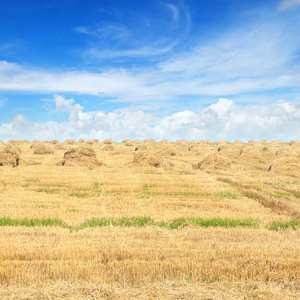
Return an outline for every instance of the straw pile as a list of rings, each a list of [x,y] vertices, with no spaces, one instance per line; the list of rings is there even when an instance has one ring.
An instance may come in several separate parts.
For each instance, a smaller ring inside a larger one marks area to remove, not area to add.
[[[34,150],[34,154],[44,155],[47,154],[54,154],[54,149],[50,145],[40,144],[36,144]]]
[[[251,158],[258,159],[262,157],[262,155],[258,149],[254,147],[249,146],[251,147],[242,148],[240,152],[240,156],[244,158]]]
[[[158,154],[148,150],[141,150],[137,152],[136,152],[133,159],[132,163],[135,165],[140,166],[153,166],[157,168],[162,167],[164,166],[164,162],[163,160]]]
[[[19,164],[21,149],[18,147],[14,145],[9,145],[0,150],[0,166],[4,166],[9,165],[13,167],[17,167]]]
[[[269,171],[282,175],[287,175],[291,176],[300,177],[300,158],[292,157],[283,157],[275,160],[270,166],[268,170]]]
[[[286,148],[281,148],[276,151],[276,155],[278,158],[283,157],[296,157],[298,156],[296,152],[293,148],[294,147],[284,147]]]
[[[204,157],[201,162],[198,163],[198,169],[207,171],[222,170],[226,170],[230,168],[232,164],[231,160],[225,156],[219,153],[214,153]]]
[[[81,146],[69,148],[65,153],[64,156],[63,161],[59,162],[58,165],[66,166],[81,167],[88,167],[89,169],[93,169],[101,165],[103,163],[99,161],[95,152],[89,145],[79,145]]]

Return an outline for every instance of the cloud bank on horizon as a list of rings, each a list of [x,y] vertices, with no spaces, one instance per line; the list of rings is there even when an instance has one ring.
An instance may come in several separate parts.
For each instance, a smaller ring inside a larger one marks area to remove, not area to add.
[[[85,112],[84,107],[78,104],[72,99],[66,100],[63,96],[55,95],[53,101],[56,113],[67,113],[68,121],[60,123],[51,121],[43,122],[29,122],[25,115],[17,114],[9,123],[5,123],[0,126],[0,136],[7,140],[13,136],[17,139],[30,139],[34,138],[44,140],[58,139],[62,142],[68,138],[77,139],[81,138],[88,139],[98,138],[100,141],[110,137],[115,141],[121,141],[126,138],[142,140],[151,137],[158,141],[165,139],[172,141],[183,138],[190,140],[210,139],[214,141],[223,139],[232,141],[241,137],[244,143],[251,139],[262,140],[267,136],[272,140],[280,139],[286,141],[300,137],[300,105],[292,105],[282,99],[268,105],[250,105],[246,107],[237,106],[231,99],[220,98],[217,103],[212,104],[197,112],[185,110],[157,119],[153,114],[132,108],[127,108],[106,114],[100,111]]]
[[[89,0],[89,6],[82,0],[74,2],[53,0],[50,4],[13,0],[3,5],[4,18],[0,20],[0,28],[7,28],[0,43],[0,139],[40,139],[93,138],[104,139],[110,137],[117,141],[127,138],[136,139],[212,139],[242,140],[255,139],[300,139],[300,39],[298,33],[300,26],[300,0],[264,1],[188,1],[148,1],[144,3],[134,0],[126,1],[126,5],[119,0],[114,6]],[[17,19],[11,22],[13,14]]]

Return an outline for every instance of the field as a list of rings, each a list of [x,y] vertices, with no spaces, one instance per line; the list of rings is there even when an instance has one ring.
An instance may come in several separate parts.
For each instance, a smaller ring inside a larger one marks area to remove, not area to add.
[[[158,143],[154,141],[114,143],[108,140],[103,142],[73,143],[11,141],[0,145],[0,299],[300,299],[300,146],[296,143],[267,142],[231,143],[192,142],[180,141],[172,143],[165,141]]]

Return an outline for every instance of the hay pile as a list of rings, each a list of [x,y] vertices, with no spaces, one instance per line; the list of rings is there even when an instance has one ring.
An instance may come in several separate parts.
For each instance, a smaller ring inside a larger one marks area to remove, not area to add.
[[[65,142],[66,144],[71,145],[76,145],[77,143],[75,140],[71,139],[67,139]]]
[[[211,143],[211,141],[207,140],[202,140],[198,142],[198,144],[203,146],[207,145]]]
[[[61,143],[57,143],[59,144],[55,144],[54,147],[55,150],[66,150],[68,147],[65,145]]]
[[[182,154],[178,151],[176,147],[169,145],[167,145],[165,146],[158,151],[158,154],[162,156],[182,156]]]
[[[129,140],[127,140],[125,144],[125,146],[129,147],[133,147],[135,145],[133,141]]]
[[[189,142],[188,141],[183,139],[178,139],[180,140],[176,140],[176,143],[180,145],[189,145]]]
[[[230,168],[232,164],[231,160],[225,156],[219,153],[214,153],[204,157],[201,162],[198,163],[198,169],[207,171],[222,170],[226,170]]]
[[[232,146],[228,144],[221,144],[218,148],[218,152],[221,152],[226,151],[224,152],[228,151],[232,151]]]
[[[13,167],[17,167],[19,165],[21,150],[18,146],[13,145],[9,145],[0,150],[0,166],[4,166],[8,165]]]
[[[217,140],[216,145],[219,146],[223,144],[226,144],[227,142],[223,140],[219,141],[218,142]]]
[[[279,174],[283,175],[287,175],[291,176],[300,177],[300,158],[292,157],[283,157],[275,160],[270,166],[268,170],[269,171]]]
[[[81,137],[78,141],[78,143],[85,143],[85,140],[82,138]]]
[[[96,152],[88,145],[79,145],[81,146],[69,148],[65,153],[62,161],[57,164],[60,165],[65,166],[82,167],[86,167],[90,169],[93,169],[103,164],[99,161],[97,157]]]
[[[299,144],[299,142],[295,140],[290,140],[289,145],[292,146],[298,146]]]
[[[194,155],[202,157],[216,153],[217,153],[217,150],[215,148],[211,147],[201,147],[203,148],[198,148]]]
[[[262,157],[262,155],[258,149],[254,147],[245,147],[247,148],[242,148],[240,152],[240,156],[244,158],[251,158],[258,159]]]
[[[264,139],[260,142],[263,144],[268,144],[268,141],[265,139]]]
[[[54,149],[50,145],[40,144],[33,144],[35,145],[34,150],[34,154],[42,155],[49,154],[54,154]]]
[[[54,139],[50,141],[50,144],[54,145],[59,143],[60,142],[56,139]]]
[[[265,146],[264,148],[263,146],[263,151],[272,152],[270,153],[274,153],[278,150],[277,149],[276,147],[269,146]]]
[[[198,141],[196,140],[192,140],[191,139],[190,144],[198,144]]]
[[[275,141],[270,141],[272,142],[268,145],[275,147],[280,145],[279,144],[282,142],[279,140]]]
[[[294,157],[298,156],[295,150],[291,147],[287,147],[279,149],[276,151],[276,155],[278,158],[283,157]]]
[[[234,146],[242,146],[243,144],[243,142],[239,140],[235,140],[233,143]]]
[[[164,139],[160,141],[160,144],[169,144],[170,143],[168,139]]]
[[[96,141],[94,139],[90,139],[89,141],[88,139],[86,143],[90,145],[92,145],[96,144]],[[81,139],[79,140],[83,140],[84,141],[85,140]],[[85,142],[83,142],[83,143],[84,143]]]
[[[132,163],[135,165],[140,166],[153,166],[157,168],[159,168],[165,166],[164,160],[158,154],[148,150],[141,150],[137,152],[136,152],[133,159]]]
[[[143,150],[147,150],[148,149],[147,145],[143,144],[139,144],[139,145],[135,147],[135,151]]]
[[[108,144],[106,145],[112,144],[112,139],[107,139],[103,141],[103,144]]]
[[[41,141],[36,139],[32,141],[33,145],[35,143],[41,143]]]
[[[116,149],[116,147],[112,144],[106,144],[100,148],[100,150],[105,151],[115,151]]]

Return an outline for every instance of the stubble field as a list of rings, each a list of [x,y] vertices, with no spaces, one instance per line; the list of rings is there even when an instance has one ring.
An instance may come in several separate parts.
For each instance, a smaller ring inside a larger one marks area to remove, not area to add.
[[[155,142],[151,140],[117,143],[108,140],[101,143],[94,141],[87,143],[28,142],[15,141],[0,144],[0,299],[257,299],[300,299],[300,147],[297,142],[285,143],[278,141],[271,143],[263,142],[235,143],[200,141]]]

